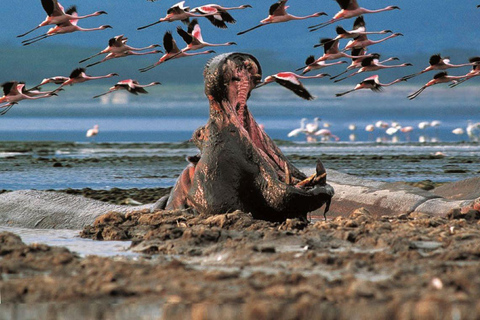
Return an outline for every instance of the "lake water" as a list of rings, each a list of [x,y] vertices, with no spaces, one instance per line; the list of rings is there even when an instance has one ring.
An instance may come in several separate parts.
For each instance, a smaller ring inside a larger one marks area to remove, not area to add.
[[[90,98],[106,90],[102,87],[77,85],[50,99],[22,102],[0,118],[0,189],[53,189],[86,187],[106,189],[117,187],[121,188],[171,186],[186,164],[184,157],[198,152],[192,144],[184,143],[196,128],[206,123],[208,116],[208,105],[201,86],[161,86],[149,89],[150,95],[133,96],[121,91],[102,100]],[[426,179],[437,181],[453,181],[479,174],[480,144],[469,141],[468,135],[454,135],[451,131],[456,128],[466,128],[468,120],[480,122],[480,92],[476,86],[460,86],[454,89],[438,86],[428,89],[415,100],[410,101],[405,97],[418,87],[411,85],[399,86],[378,94],[364,90],[339,98],[334,93],[348,90],[349,86],[313,86],[308,88],[318,99],[305,102],[279,86],[273,85],[254,91],[249,102],[250,110],[272,138],[277,139],[282,150],[301,168],[313,168],[316,156],[324,159],[325,167],[369,178],[387,181],[416,181]],[[286,134],[299,126],[300,119],[305,117],[312,121],[314,117],[321,117],[320,128],[329,123],[328,129],[341,139],[337,142],[307,143],[303,134],[289,139]],[[365,126],[380,120],[390,123],[395,120],[402,126],[413,126],[414,130],[407,136],[401,132],[388,136],[382,128],[366,133]],[[85,132],[97,123],[101,130],[94,140],[86,139]],[[418,122],[438,120],[442,124],[435,128],[418,129]],[[434,142],[418,143],[420,135]],[[62,168],[52,167],[52,161],[64,163]],[[348,141],[351,134],[356,134],[356,142]],[[349,124],[356,124],[357,130],[350,131]],[[399,143],[391,143],[393,136]],[[376,143],[377,138],[384,142]],[[436,157],[439,152],[444,156]]]

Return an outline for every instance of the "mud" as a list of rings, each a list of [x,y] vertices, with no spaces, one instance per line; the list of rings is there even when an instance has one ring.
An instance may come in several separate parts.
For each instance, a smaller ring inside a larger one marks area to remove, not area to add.
[[[2,303],[38,303],[50,305],[42,314],[56,317],[67,311],[109,320],[114,315],[129,309],[129,315],[145,316],[154,311],[158,318],[229,319],[259,318],[264,319],[373,319],[475,319],[480,317],[480,279],[478,275],[480,264],[480,212],[453,210],[448,218],[432,217],[419,213],[389,217],[374,218],[367,210],[360,208],[346,218],[339,217],[326,221],[288,220],[282,224],[255,220],[248,214],[237,212],[207,218],[196,216],[184,211],[156,212],[139,212],[127,214],[109,213],[98,218],[95,223],[82,231],[82,236],[97,239],[132,239],[132,250],[143,254],[137,259],[89,257],[81,258],[65,249],[38,244],[26,245],[15,234],[0,233],[0,257]],[[96,301],[95,307],[85,308],[88,303]],[[0,312],[15,312],[7,308]]]

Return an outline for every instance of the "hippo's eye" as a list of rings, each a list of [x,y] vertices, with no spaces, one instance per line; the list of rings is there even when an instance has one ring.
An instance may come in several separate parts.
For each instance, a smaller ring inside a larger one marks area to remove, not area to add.
[[[233,76],[232,79],[232,81],[240,81],[241,79],[239,77]]]

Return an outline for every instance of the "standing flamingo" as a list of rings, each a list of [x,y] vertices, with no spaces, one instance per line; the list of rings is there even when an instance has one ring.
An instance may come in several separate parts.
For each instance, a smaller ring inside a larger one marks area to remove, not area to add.
[[[305,125],[307,120],[307,118],[302,118],[300,122],[300,128],[295,129],[288,133],[287,137],[294,137],[298,136],[298,134],[302,133],[306,133]]]
[[[339,141],[340,139],[338,136],[334,135],[333,135],[331,131],[327,129],[320,129],[314,134],[317,136],[322,136],[321,141],[327,142],[325,141],[330,141],[331,138],[334,138],[335,141]]]
[[[163,43],[166,52],[157,62],[152,65],[146,67],[139,70],[141,72],[145,72],[152,69],[157,66],[169,60],[184,57],[198,55],[214,53],[215,51],[211,50],[199,52],[191,53],[183,52],[177,47],[176,42],[173,37],[170,31],[168,31],[164,34]]]
[[[179,25],[177,28],[177,32],[183,39],[187,43],[187,47],[181,50],[184,52],[192,50],[198,50],[208,46],[209,47],[223,46],[227,46],[236,45],[236,42],[229,42],[221,44],[212,44],[204,41],[201,33],[201,29],[197,19],[193,19],[191,23],[190,23],[188,27],[188,31],[183,30]]]
[[[402,33],[395,33],[393,34],[388,36],[382,39],[378,40],[372,40],[368,39],[367,35],[365,34],[360,35],[355,38],[354,39],[349,41],[343,50],[343,51],[350,50],[354,48],[365,48],[372,45],[380,43],[392,38],[400,36],[404,36],[403,35]]]
[[[364,59],[361,63],[362,67],[357,71],[343,78],[335,80],[334,82],[338,82],[343,80],[360,73],[366,72],[377,71],[382,69],[395,68],[411,66],[413,65],[410,63],[405,63],[397,65],[385,65],[380,62],[374,57],[369,57]],[[386,61],[391,60],[398,60],[398,58],[391,58],[386,60]],[[406,75],[405,80],[407,80],[410,78]]]
[[[58,24],[54,27],[49,29],[47,33],[37,36],[33,38],[22,41],[23,46],[26,46],[47,38],[55,35],[62,34],[77,32],[87,32],[100,30],[104,30],[108,28],[113,28],[109,25],[103,25],[99,27],[95,28],[84,28],[77,26],[77,21],[78,23],[76,8],[71,8],[66,12],[74,18]]]
[[[353,27],[353,29],[349,31],[346,30],[342,27],[337,25],[336,29],[337,37],[334,38],[335,40],[340,39],[356,38],[360,35],[377,34],[381,34],[392,33],[392,31],[390,30],[385,30],[373,32],[367,32],[366,29],[366,25],[363,16],[359,16],[354,22]]]
[[[78,16],[76,6],[70,6],[65,13],[63,6],[56,0],[41,0],[43,8],[47,14],[46,19],[36,27],[16,37],[22,37],[44,26],[58,24],[66,23],[70,20],[74,20],[83,19],[90,17],[98,16],[104,14],[108,14],[104,11],[98,11],[88,15],[82,16]]]
[[[57,94],[54,92],[33,92],[33,90],[25,90],[25,83],[16,81],[10,81],[2,84],[1,86],[3,89],[4,95],[0,99],[0,104],[0,109],[5,109],[0,112],[0,115],[4,115],[17,103],[22,100],[33,100],[50,97]]]
[[[189,23],[189,17],[204,17],[216,14],[215,13],[201,14],[196,14],[189,12],[190,8],[184,6],[185,2],[186,1],[182,1],[170,7],[167,11],[167,15],[164,17],[153,23],[137,28],[137,30],[141,30],[163,22],[171,22],[180,20],[185,23]]]
[[[409,95],[407,99],[412,100],[414,99],[419,95],[427,88],[434,85],[442,83],[446,83],[461,79],[465,76],[448,76],[448,72],[444,71],[436,74],[433,78],[433,79],[428,82],[418,90],[415,92]]]
[[[129,51],[141,51],[156,48],[161,46],[157,44],[150,45],[146,47],[139,48],[135,48],[128,45],[127,44],[128,39],[122,34],[109,39],[108,45],[105,49],[101,51],[96,54],[82,60],[78,63],[82,63],[102,54],[111,54],[109,53],[118,54],[123,53]]]
[[[99,130],[99,125],[97,124],[95,124],[93,128],[87,130],[86,135],[87,138],[92,138],[92,141],[93,139],[97,134],[98,136]]]
[[[480,75],[480,57],[473,57],[469,59],[469,62],[473,64],[472,69],[470,72],[463,76],[465,78],[457,81],[453,81],[453,83],[449,85],[452,88],[472,78]]]
[[[92,98],[97,98],[101,96],[106,95],[112,92],[119,90],[125,90],[132,94],[137,95],[140,93],[142,94],[146,94],[148,93],[144,88],[153,86],[157,85],[161,85],[161,83],[159,82],[152,82],[146,85],[140,85],[138,81],[137,80],[127,79],[128,80],[123,80],[118,82],[113,86],[108,90],[110,91],[95,96]]]
[[[355,88],[351,90],[341,93],[337,93],[335,97],[339,97],[354,91],[362,89],[369,89],[373,91],[374,92],[381,92],[383,89],[383,87],[390,86],[392,85],[407,80],[404,78],[400,78],[393,81],[389,83],[385,83],[385,84],[379,82],[379,77],[378,75],[374,75],[365,79],[355,86]]]
[[[288,14],[285,10],[289,7],[286,4],[288,0],[279,0],[279,1],[270,6],[269,13],[268,17],[260,21],[260,24],[256,26],[238,33],[236,35],[241,35],[248,32],[271,23],[278,23],[287,22],[293,20],[300,20],[318,17],[324,15],[328,15],[324,12],[318,12],[307,16],[299,17]]]
[[[71,73],[68,80],[61,84],[60,87],[55,90],[56,91],[57,91],[61,88],[68,85],[72,85],[78,83],[82,83],[88,81],[100,79],[109,78],[114,76],[118,76],[118,74],[116,73],[112,73],[102,76],[90,76],[85,73],[86,69],[84,68],[75,68]]]
[[[326,74],[320,74],[313,76],[304,76],[298,75],[292,72],[281,72],[273,75],[267,76],[263,82],[255,87],[258,88],[265,85],[270,83],[275,82],[294,92],[298,96],[304,99],[309,100],[313,100],[314,98],[307,90],[299,80],[300,79],[305,79],[322,78],[330,75]]]
[[[226,11],[233,10],[237,10],[241,9],[252,8],[252,6],[247,4],[248,5],[242,5],[235,7],[224,7],[217,4],[209,4],[197,7],[190,11],[202,14],[208,14],[215,13],[212,15],[205,16],[214,26],[219,28],[226,29],[227,27],[226,23],[230,23],[233,24],[237,21]]]
[[[401,9],[397,6],[388,6],[384,8],[375,10],[371,10],[363,8],[358,5],[357,0],[335,0],[339,5],[341,9],[331,20],[315,25],[309,27],[310,31],[315,31],[338,21],[355,17],[365,14],[376,13],[398,9]]]
[[[450,60],[446,57],[442,58],[440,54],[435,54],[430,57],[429,62],[429,66],[427,67],[423,70],[417,73],[409,75],[406,77],[412,78],[418,75],[434,70],[439,70],[441,71],[446,70],[450,68],[457,68],[467,66],[471,66],[475,64],[475,62],[471,62],[462,64],[450,64]]]

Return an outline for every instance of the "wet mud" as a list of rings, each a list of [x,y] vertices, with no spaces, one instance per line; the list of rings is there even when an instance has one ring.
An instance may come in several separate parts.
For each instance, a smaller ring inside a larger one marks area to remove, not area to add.
[[[136,212],[125,215],[112,212],[97,218],[95,223],[82,231],[81,236],[99,240],[132,240],[131,250],[140,253],[138,259],[90,257],[81,258],[66,249],[37,244],[25,245],[20,238],[10,233],[0,233],[0,257],[2,302],[25,303],[54,303],[48,308],[50,314],[57,315],[66,308],[71,311],[77,308],[86,316],[85,302],[98,302],[93,310],[99,319],[107,319],[124,308],[136,306],[139,315],[155,310],[159,318],[228,319],[254,318],[259,319],[372,319],[477,319],[480,315],[480,279],[478,275],[480,264],[480,212],[476,210],[453,210],[446,219],[419,213],[375,218],[365,209],[359,208],[348,217],[339,217],[309,222],[295,219],[277,223],[255,220],[248,214],[237,212],[210,217],[197,216],[185,211]]]

